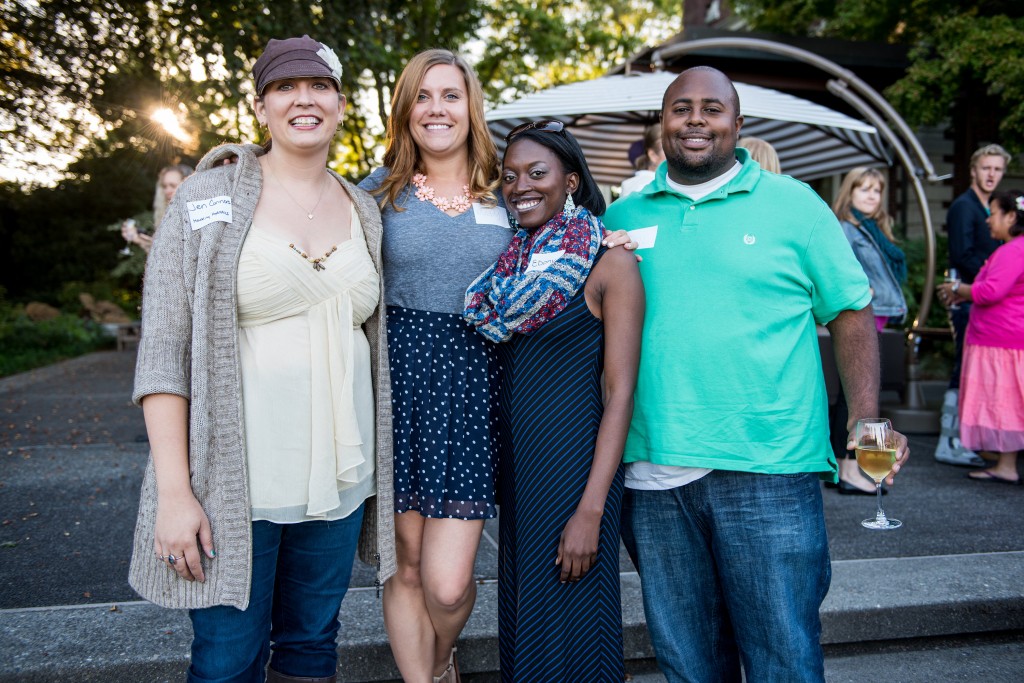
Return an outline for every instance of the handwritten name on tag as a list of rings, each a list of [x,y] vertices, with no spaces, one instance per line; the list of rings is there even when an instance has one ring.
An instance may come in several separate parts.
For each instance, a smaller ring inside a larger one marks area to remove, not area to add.
[[[555,252],[536,254],[532,256],[527,268],[526,273],[545,270],[563,256],[565,252],[563,249]]]
[[[187,202],[186,206],[191,227],[193,231],[198,230],[213,222],[223,222],[230,223],[232,219],[232,208],[231,197],[226,195],[199,201]]]
[[[650,226],[652,227],[641,228],[627,231],[632,240],[638,243],[637,249],[654,248],[657,235],[658,226]]]
[[[483,224],[496,225],[507,229],[511,229],[509,224],[507,211],[501,207],[485,207],[478,203],[473,203],[474,216],[477,224]]]

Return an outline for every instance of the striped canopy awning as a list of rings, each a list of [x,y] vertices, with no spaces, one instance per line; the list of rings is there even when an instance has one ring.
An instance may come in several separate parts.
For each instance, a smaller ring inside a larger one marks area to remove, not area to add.
[[[616,185],[633,174],[627,155],[629,146],[642,137],[643,126],[660,119],[662,95],[678,74],[658,72],[609,76],[546,89],[490,110],[485,117],[500,152],[504,151],[504,135],[515,126],[527,121],[552,118],[564,121],[579,141],[596,180],[603,184]],[[873,126],[818,104],[772,89],[735,82],[744,119],[741,135],[759,136],[773,145],[779,156],[783,172],[805,181],[844,172],[854,167],[891,165],[891,157]]]

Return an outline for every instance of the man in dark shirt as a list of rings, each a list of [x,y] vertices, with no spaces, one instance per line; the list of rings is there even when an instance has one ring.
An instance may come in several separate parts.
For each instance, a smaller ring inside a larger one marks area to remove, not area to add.
[[[949,266],[956,269],[958,279],[965,283],[972,283],[984,262],[1001,243],[991,237],[987,223],[989,198],[1003,177],[1010,155],[1000,145],[990,144],[980,148],[972,155],[970,164],[971,186],[954,201],[947,212]],[[950,312],[955,338],[955,353],[954,364],[942,411],[941,433],[935,456],[938,461],[956,465],[980,465],[983,461],[973,452],[963,448],[960,443],[957,407],[964,334],[969,320],[970,302],[966,302]]]

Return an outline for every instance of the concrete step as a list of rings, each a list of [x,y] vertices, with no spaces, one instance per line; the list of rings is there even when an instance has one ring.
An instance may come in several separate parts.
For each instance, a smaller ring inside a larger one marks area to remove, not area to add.
[[[832,586],[821,610],[824,645],[1017,630],[1024,629],[1024,551],[904,558],[834,561]],[[99,681],[181,681],[187,666],[191,629],[184,611],[167,610],[142,602],[0,610],[0,682]],[[380,603],[373,589],[351,589],[341,611],[343,640],[339,644],[340,662],[339,680],[347,683],[392,681],[398,678],[383,628]],[[459,643],[460,669],[467,674],[497,671],[497,584],[492,580],[479,584],[477,604]],[[648,660],[653,656],[644,621],[639,580],[635,573],[624,573],[621,577],[626,660]]]

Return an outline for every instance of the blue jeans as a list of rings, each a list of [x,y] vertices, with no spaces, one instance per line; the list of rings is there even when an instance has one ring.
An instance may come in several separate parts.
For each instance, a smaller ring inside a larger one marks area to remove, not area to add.
[[[646,618],[659,667],[670,683],[740,682],[740,663],[749,682],[824,681],[823,653],[820,644],[819,606],[827,593],[831,572],[819,482],[816,474],[770,475],[717,470],[690,484],[664,491],[626,490],[622,517],[623,539],[641,578]]]
[[[188,683],[263,683],[268,660],[273,669],[283,674],[301,677],[327,677],[335,674],[337,667],[338,612],[349,583],[363,512],[362,505],[348,517],[335,521],[311,521],[293,524],[280,524],[264,521],[253,521],[252,582],[249,605],[244,611],[230,606],[217,606],[189,611],[193,629],[192,658],[187,677]]]

